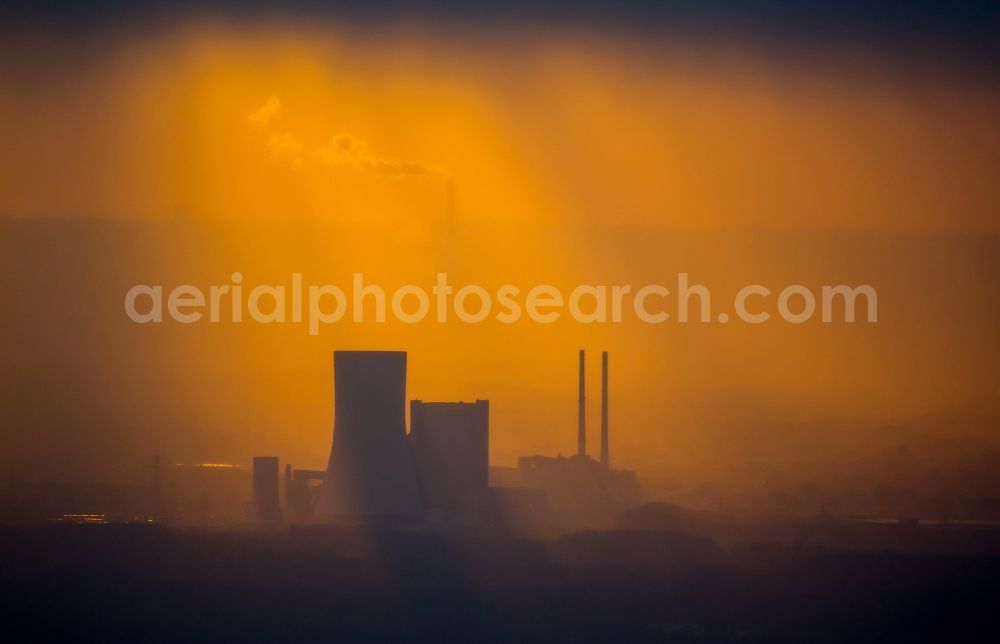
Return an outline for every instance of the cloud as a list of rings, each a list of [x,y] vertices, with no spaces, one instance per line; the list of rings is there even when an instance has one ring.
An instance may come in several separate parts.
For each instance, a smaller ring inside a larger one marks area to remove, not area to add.
[[[265,142],[272,155],[289,163],[292,168],[298,169],[308,160],[331,166],[346,165],[367,173],[396,178],[448,177],[449,173],[445,169],[416,161],[388,159],[375,156],[370,152],[367,144],[347,132],[334,135],[330,144],[318,147],[306,145],[289,131],[273,131]],[[271,95],[262,106],[247,116],[248,121],[257,129],[266,128],[278,117],[282,103],[277,97]]]
[[[367,144],[348,133],[341,133],[334,136],[331,144],[319,150],[320,159],[331,165],[348,164],[366,172],[399,178],[409,177],[447,176],[447,172],[440,168],[433,167],[420,162],[412,161],[384,159],[373,156],[369,151]]]
[[[267,145],[273,155],[278,158],[285,160],[294,168],[299,168],[302,164],[302,154],[305,147],[298,139],[288,132],[276,132],[267,140]]]
[[[248,115],[247,118],[254,127],[261,128],[265,127],[271,123],[279,114],[281,107],[281,103],[279,99],[274,96],[269,96],[263,105]]]

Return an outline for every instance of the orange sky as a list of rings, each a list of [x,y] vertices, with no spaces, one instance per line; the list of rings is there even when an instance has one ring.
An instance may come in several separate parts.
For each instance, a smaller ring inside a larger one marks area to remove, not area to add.
[[[24,45],[29,62],[12,62],[0,113],[12,134],[4,150],[0,212],[9,215],[171,216],[180,211],[199,217],[245,218],[305,216],[323,219],[378,217],[427,220],[440,211],[441,192],[433,185],[386,181],[322,164],[319,153],[341,132],[365,142],[375,158],[422,162],[454,174],[467,217],[566,222],[607,218],[661,225],[838,227],[904,230],[997,230],[993,209],[1000,190],[993,179],[1000,137],[994,116],[1000,106],[994,84],[950,70],[927,68],[918,77],[860,55],[841,64],[829,59],[797,64],[743,50],[690,51],[667,46],[654,52],[605,39],[564,36],[510,43],[474,40],[438,45],[433,34],[400,32],[376,38],[347,37],[329,29],[177,28],[153,38],[116,36],[96,47],[62,45],[34,56],[47,43]],[[267,142],[276,134],[302,149],[306,162],[298,168]],[[246,119],[272,96],[281,104],[271,120],[255,127]]]
[[[14,316],[4,384],[18,399],[12,419],[35,429],[11,443],[7,462],[48,454],[67,465],[81,449],[140,459],[155,446],[188,461],[227,461],[271,451],[308,466],[325,462],[332,419],[330,355],[336,347],[410,350],[410,397],[493,400],[493,459],[510,464],[521,453],[571,451],[573,444],[576,349],[612,350],[613,450],[617,463],[687,480],[724,476],[736,461],[803,467],[857,446],[898,440],[883,428],[941,413],[996,417],[995,295],[1000,93],[988,80],[936,67],[914,75],[876,59],[788,61],[744,50],[692,51],[679,45],[652,52],[611,39],[574,36],[442,43],[417,29],[362,39],[330,29],[196,27],[77,45],[19,44],[24,54],[4,61],[0,116],[7,134],[0,156],[0,214],[10,218],[87,217],[129,221],[124,229],[103,222],[95,233],[62,220],[41,237],[5,223],[6,280],[26,314]],[[339,325],[312,339],[302,328],[134,326],[125,318],[120,301],[133,283],[222,284],[237,269],[256,282],[281,282],[297,271],[313,282],[347,283],[354,270],[388,286],[430,284],[439,269],[461,284],[671,283],[686,270],[723,302],[744,284],[873,284],[880,290],[878,325],[642,326],[531,325]],[[455,185],[455,229],[446,229],[448,176]],[[71,413],[32,407],[55,392]],[[934,433],[966,431],[935,420]],[[990,424],[968,430],[992,438]]]

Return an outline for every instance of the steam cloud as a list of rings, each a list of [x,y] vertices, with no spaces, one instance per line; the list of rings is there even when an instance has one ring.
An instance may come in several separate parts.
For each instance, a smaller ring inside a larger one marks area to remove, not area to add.
[[[270,96],[261,107],[251,113],[247,117],[248,121],[254,126],[260,128],[265,127],[271,123],[279,114],[281,106],[280,100],[274,96]]]
[[[331,166],[344,165],[353,167],[361,171],[389,177],[402,178],[446,177],[450,174],[444,169],[416,161],[380,158],[372,154],[367,143],[348,133],[336,134],[329,145],[320,147],[307,146],[289,131],[273,131],[267,141],[267,146],[273,156],[289,163],[293,169],[300,168],[307,159]],[[280,115],[282,103],[276,96],[271,96],[259,107],[246,117],[253,127],[260,129],[272,124]]]

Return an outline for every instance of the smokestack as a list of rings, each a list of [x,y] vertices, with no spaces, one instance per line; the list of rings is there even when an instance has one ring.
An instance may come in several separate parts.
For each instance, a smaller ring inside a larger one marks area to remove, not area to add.
[[[600,459],[601,463],[605,468],[609,467],[609,446],[608,423],[608,351],[602,352],[602,393],[601,416],[601,448]]]
[[[585,401],[585,352],[581,349],[579,352],[579,382],[578,405],[578,456],[586,456]]]

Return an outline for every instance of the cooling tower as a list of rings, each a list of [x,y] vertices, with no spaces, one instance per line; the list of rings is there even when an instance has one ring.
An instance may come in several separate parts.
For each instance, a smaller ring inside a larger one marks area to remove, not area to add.
[[[416,516],[422,512],[414,462],[406,437],[405,408],[406,352],[365,352],[339,351],[334,353],[335,417],[333,442],[319,512],[324,514],[347,519],[395,519]]]

